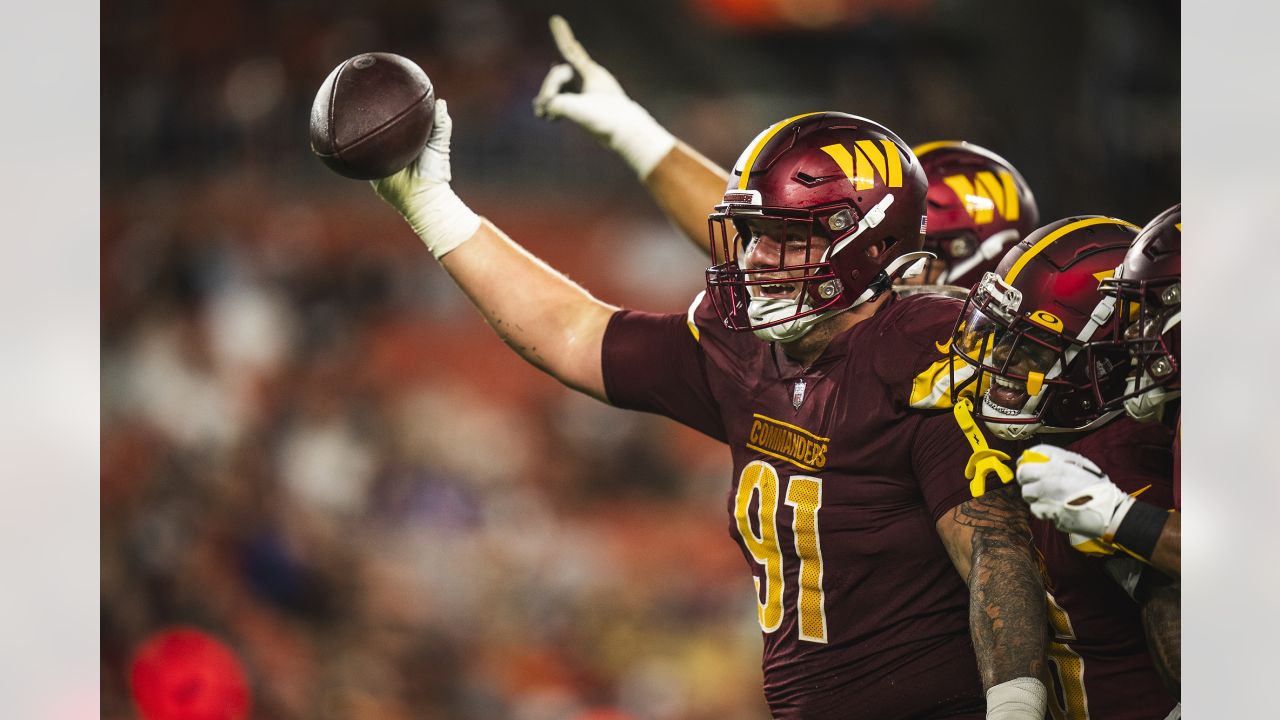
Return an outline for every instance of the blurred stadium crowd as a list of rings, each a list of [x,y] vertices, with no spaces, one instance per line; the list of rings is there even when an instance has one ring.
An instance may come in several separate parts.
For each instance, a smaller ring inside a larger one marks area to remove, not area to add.
[[[910,141],[964,136],[1013,159],[1038,192],[1044,219],[1080,212],[1115,214],[1141,223],[1178,198],[1178,17],[1157,3],[1079,3],[1030,16],[1020,3],[941,0],[893,4],[825,2],[832,13],[817,27],[777,17],[762,25],[742,10],[769,4],[674,0],[614,9],[583,2],[297,2],[149,3],[109,0],[102,4],[102,717],[133,717],[127,677],[131,653],[149,634],[176,623],[205,628],[230,643],[250,671],[256,718],[764,718],[754,605],[723,515],[729,459],[715,443],[656,418],[617,411],[565,391],[504,350],[395,214],[363,187],[329,173],[307,153],[306,119],[315,88],[336,63],[363,50],[399,51],[425,67],[457,120],[454,173],[461,193],[528,247],[608,301],[653,310],[681,310],[702,284],[701,259],[668,229],[624,167],[578,132],[534,120],[528,104],[554,55],[544,24],[552,10],[567,13],[583,40],[671,130],[725,165],[765,124],[818,106],[855,112],[886,122]]]

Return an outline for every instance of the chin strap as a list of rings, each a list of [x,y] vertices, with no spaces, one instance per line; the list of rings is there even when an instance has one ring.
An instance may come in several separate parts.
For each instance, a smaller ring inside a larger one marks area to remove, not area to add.
[[[1038,434],[1045,434],[1087,432],[1094,430],[1108,423],[1125,411],[1117,409],[1103,414],[1092,421],[1082,426],[1071,428],[1065,428],[1049,426],[1043,426],[1038,430]]]
[[[966,274],[978,265],[999,257],[1003,254],[1006,244],[1017,241],[1019,237],[1019,230],[1010,228],[993,234],[984,240],[970,257],[956,264],[942,273],[937,281],[941,284],[953,283],[958,278]]]
[[[854,231],[840,240],[826,251],[821,259],[822,263],[828,261],[830,257],[840,252],[857,237],[867,230],[875,227],[883,221],[889,207],[894,201],[894,195],[886,194],[878,203],[871,208],[859,222]]]
[[[973,417],[973,403],[967,396],[956,401],[953,407],[953,414],[958,425],[968,441],[973,451],[965,466],[965,477],[970,480],[970,489],[972,497],[978,497],[986,493],[986,478],[991,473],[995,473],[1002,484],[1007,484],[1013,480],[1015,472],[1006,464],[1011,458],[1007,453],[990,447]]]
[[[916,252],[905,253],[892,261],[885,268],[853,302],[848,308],[855,307],[875,299],[885,292],[893,287],[893,281],[904,267],[910,270],[913,265],[922,261],[936,257],[933,253],[925,251],[914,251]]]

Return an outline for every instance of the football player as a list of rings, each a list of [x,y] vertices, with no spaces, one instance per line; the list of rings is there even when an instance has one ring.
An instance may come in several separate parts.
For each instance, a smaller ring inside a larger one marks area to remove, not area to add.
[[[1098,291],[1099,280],[1110,276],[1125,257],[1138,229],[1113,217],[1087,216],[1064,219],[1038,229],[1015,247],[971,289],[952,338],[951,354],[979,371],[952,386],[953,402],[968,389],[978,388],[978,415],[997,436],[1014,441],[1034,436],[1053,441],[1022,453],[1021,467],[1045,467],[1066,457],[1091,456],[1114,478],[1109,490],[1128,498],[1139,495],[1154,508],[1173,506],[1171,432],[1163,425],[1137,422],[1103,401],[1124,393],[1130,351],[1116,343],[1094,343],[1096,339],[1116,337],[1127,324],[1125,308],[1113,296]],[[1031,523],[1036,546],[1044,561],[1054,639],[1049,654],[1055,690],[1050,705],[1054,717],[1166,718],[1176,708],[1176,699],[1164,691],[1168,676],[1176,676],[1177,658],[1167,654],[1176,647],[1180,629],[1152,619],[1178,617],[1179,607],[1170,579],[1157,572],[1131,574],[1129,563],[1108,561],[1106,554],[1114,551],[1084,537],[1060,533],[1051,520],[1041,518]],[[1033,510],[1043,509],[1038,483],[1054,484],[1056,479],[1042,476],[1023,487]],[[1087,462],[1095,484],[1101,474],[1097,466]]]
[[[1100,291],[1113,298],[1118,316],[1132,322],[1115,326],[1115,335],[1091,343],[1099,352],[1121,347],[1133,363],[1124,391],[1114,394],[1101,406],[1104,411],[1122,406],[1131,418],[1143,421],[1161,421],[1174,427],[1172,509],[1126,492],[1085,455],[1053,446],[1036,446],[1021,455],[1016,474],[1034,513],[1073,537],[1096,540],[1106,549],[1117,547],[1175,579],[1173,584],[1154,586],[1143,614],[1151,649],[1170,689],[1180,696],[1180,411],[1165,412],[1180,395],[1180,256],[1181,224],[1179,203],[1157,216],[1139,232],[1113,277],[1102,279]],[[1131,585],[1146,572],[1135,562],[1116,561],[1108,564]],[[1108,393],[1099,387],[1096,395],[1103,398]]]
[[[627,96],[610,72],[590,58],[563,18],[555,15],[550,22],[553,37],[566,62],[552,66],[534,103],[535,114],[548,119],[567,118],[584,128],[625,160],[647,186],[659,205],[694,245],[706,251],[706,214],[719,200],[730,175],[697,151],[665,130],[644,108]],[[972,283],[996,265],[1007,250],[1038,226],[1039,214],[1034,195],[1024,178],[1009,162],[988,149],[963,141],[935,141],[913,147],[928,180],[927,223],[924,249],[932,254],[921,272],[906,272],[899,285],[899,293],[938,292],[963,299]],[[565,89],[576,76],[582,81],[580,91],[570,92]]]
[[[1123,392],[1112,393],[1103,409],[1122,407],[1134,419],[1145,421],[1159,420],[1168,403],[1180,396],[1180,253],[1181,223],[1179,203],[1160,214],[1141,230],[1113,276],[1102,281],[1100,290],[1112,297],[1120,314],[1135,321],[1118,328],[1116,338],[1094,341],[1090,346],[1100,349],[1119,346],[1127,351],[1133,368]],[[1117,490],[1115,484],[1092,463],[1077,454],[1032,448],[1036,455],[1024,455],[1019,465],[1018,479],[1037,516],[1053,520],[1060,530],[1117,545],[1175,578],[1180,578],[1180,420],[1176,411],[1164,422],[1175,425],[1173,505],[1175,512],[1167,512]]]
[[[716,264],[707,271],[707,286],[685,314],[663,315],[619,309],[605,304],[516,245],[494,225],[476,215],[449,187],[450,120],[441,101],[433,131],[421,156],[406,170],[372,183],[380,196],[398,210],[503,340],[525,359],[572,388],[618,406],[665,415],[728,444],[735,469],[728,496],[729,527],[752,573],[764,646],[764,690],[775,718],[1042,718],[1047,703],[1043,684],[1046,609],[1022,504],[1005,487],[975,498],[961,481],[970,450],[949,415],[911,410],[906,401],[914,370],[936,363],[960,303],[934,294],[899,298],[889,291],[893,279],[920,256],[927,184],[918,161],[897,135],[869,120],[839,113],[809,113],[766,128],[744,151],[710,221],[717,230]],[[877,171],[855,177],[848,157],[853,151],[876,155]]]

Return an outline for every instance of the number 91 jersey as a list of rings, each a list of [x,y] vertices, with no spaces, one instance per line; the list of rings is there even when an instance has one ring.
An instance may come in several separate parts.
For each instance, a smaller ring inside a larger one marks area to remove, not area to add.
[[[874,315],[834,338],[822,356],[807,369],[793,362],[776,346],[724,328],[710,304],[700,296],[685,316],[619,311],[605,333],[602,362],[608,400],[616,406],[663,414],[730,445],[735,473],[727,499],[730,531],[750,569],[764,645],[765,694],[775,718],[983,718],[985,704],[969,634],[967,589],[948,557],[934,525],[941,516],[970,497],[963,470],[970,453],[965,439],[949,413],[924,413],[908,407],[915,378],[946,358],[946,342],[961,305],[937,294],[894,298]]]

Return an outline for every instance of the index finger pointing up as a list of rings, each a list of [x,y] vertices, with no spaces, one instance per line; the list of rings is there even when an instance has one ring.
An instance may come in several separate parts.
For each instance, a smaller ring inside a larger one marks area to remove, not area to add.
[[[561,15],[553,15],[549,21],[550,30],[561,54],[581,75],[594,63],[585,49],[576,39],[567,21]]]

